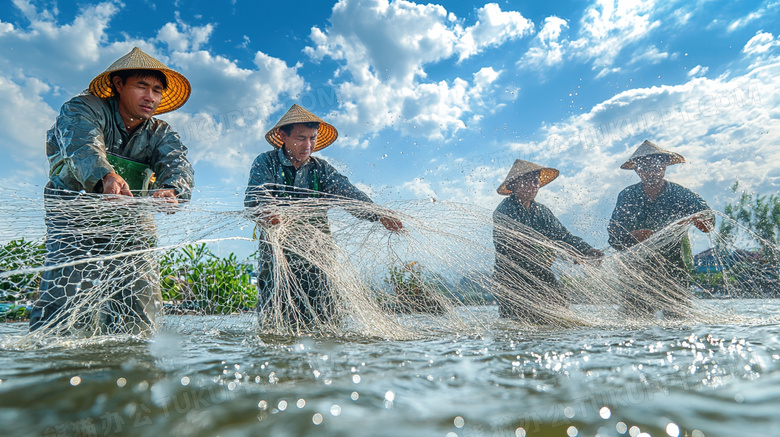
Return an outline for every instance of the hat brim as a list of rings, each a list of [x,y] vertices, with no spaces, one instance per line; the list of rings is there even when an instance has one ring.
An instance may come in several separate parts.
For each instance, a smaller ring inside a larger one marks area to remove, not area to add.
[[[498,194],[503,195],[511,195],[512,191],[508,188],[517,180],[529,174],[539,171],[540,173],[540,188],[550,183],[559,176],[559,170],[552,168],[542,168],[540,169],[531,171],[518,175],[510,180],[508,180],[501,184],[497,190]]]
[[[685,158],[681,155],[674,152],[655,153],[636,157],[635,157],[628,160],[621,165],[620,168],[626,170],[636,170],[636,161],[652,157],[664,157],[667,161],[665,165],[667,166],[685,162]]]
[[[321,150],[332,144],[338,138],[338,133],[335,127],[324,121],[312,121],[319,123],[319,127],[317,137],[317,141],[313,152]],[[296,122],[274,127],[266,133],[265,137],[269,144],[275,147],[279,148],[283,147],[284,143],[281,136],[280,128],[289,125],[307,123],[302,121],[303,122]]]
[[[159,71],[165,75],[167,80],[167,88],[163,91],[160,103],[155,111],[154,115],[158,115],[176,110],[185,104],[189,98],[191,93],[191,86],[189,81],[181,74],[171,69],[149,68],[123,68],[102,73],[93,79],[88,88],[92,94],[101,98],[108,98],[114,95],[113,89],[110,78],[111,74],[117,71],[142,69]]]

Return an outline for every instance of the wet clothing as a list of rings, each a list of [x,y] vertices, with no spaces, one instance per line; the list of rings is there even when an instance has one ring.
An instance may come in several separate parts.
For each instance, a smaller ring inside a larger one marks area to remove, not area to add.
[[[655,199],[651,200],[645,192],[641,182],[626,188],[620,193],[608,227],[610,245],[619,250],[627,249],[639,243],[629,232],[642,229],[657,231],[674,222],[696,213],[709,210],[707,203],[694,192],[673,182],[665,181],[665,187]],[[656,254],[648,256],[638,267],[650,277],[657,276],[662,273],[687,290],[688,271],[683,258],[691,255],[687,235],[680,240],[664,246]],[[656,311],[646,302],[642,302],[642,295],[638,296],[636,286],[626,292],[630,294],[628,304],[642,312]],[[682,308],[689,304],[686,299],[680,298],[679,303]],[[684,253],[685,247],[688,253]]]
[[[49,177],[51,188],[78,192],[83,190],[89,193],[99,193],[98,186],[104,176],[114,170],[106,157],[108,153],[149,165],[156,174],[156,188],[172,188],[181,199],[189,199],[193,181],[193,170],[186,157],[187,149],[181,142],[179,135],[165,122],[153,117],[139,126],[132,134],[128,134],[118,110],[116,98],[101,99],[90,94],[81,94],[64,104],[55,123],[47,133],[46,151],[49,162]]]
[[[524,304],[519,304],[513,299],[497,296],[500,317],[520,318],[534,322],[544,322],[547,315],[538,309],[543,306],[547,308],[568,305],[566,297],[551,269],[555,259],[555,252],[548,247],[533,243],[530,239],[539,240],[548,239],[557,243],[563,243],[581,254],[585,254],[594,248],[580,238],[572,235],[547,207],[532,200],[527,210],[522,202],[511,195],[501,202],[493,214],[494,226],[494,243],[496,251],[495,268],[495,277],[499,284],[507,290],[508,294],[516,294]],[[517,233],[526,235],[531,238],[527,241],[519,240]]]
[[[185,155],[187,151],[177,134],[166,122],[153,118],[142,123],[132,134],[128,134],[120,115],[115,98],[102,99],[89,94],[82,94],[65,103],[55,123],[47,133],[46,150],[50,165],[50,179],[44,191],[47,230],[45,267],[55,266],[84,259],[82,263],[43,271],[39,298],[32,309],[30,331],[42,328],[55,330],[73,327],[106,333],[142,333],[153,327],[161,306],[157,264],[152,254],[132,255],[94,262],[86,259],[151,248],[157,237],[150,209],[136,205],[124,207],[119,203],[101,198],[102,178],[111,171],[121,174],[110,165],[107,153],[144,164],[154,171],[156,178],[154,188],[171,188],[180,200],[189,199],[193,183],[193,170]],[[86,291],[101,286],[100,292]]]
[[[322,232],[316,236],[319,240],[316,252],[307,257],[305,253],[307,248],[296,246],[294,240],[286,241],[281,252],[291,270],[290,283],[292,306],[284,304],[289,302],[280,292],[275,282],[273,248],[270,243],[269,232],[265,227],[261,228],[259,251],[258,295],[258,310],[261,320],[274,310],[278,310],[286,322],[301,328],[310,327],[314,324],[325,324],[331,321],[333,316],[333,299],[328,291],[328,279],[322,264],[316,265],[310,260],[315,256],[322,261],[323,254],[332,253],[331,240],[325,236],[330,233],[326,206],[312,206],[306,222],[301,222],[299,230],[308,237],[313,232]],[[323,159],[311,157],[296,170],[281,148],[263,153],[256,158],[251,169],[244,203],[247,208],[255,208],[269,202],[272,198],[287,199],[291,202],[304,199],[341,197],[371,203],[371,199]],[[347,205],[346,210],[359,218],[375,221],[379,219],[378,215],[351,210]],[[279,206],[280,202],[275,200],[272,205]],[[315,229],[305,228],[311,224]],[[294,246],[294,253],[289,246]]]

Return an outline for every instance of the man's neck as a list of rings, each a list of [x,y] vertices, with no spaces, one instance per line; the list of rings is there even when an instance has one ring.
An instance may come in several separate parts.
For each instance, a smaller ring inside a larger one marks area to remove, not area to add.
[[[120,106],[119,111],[118,111],[125,127],[128,133],[132,133],[143,123],[143,119],[130,117],[130,116],[125,114]]]
[[[296,170],[300,168],[303,165],[304,161],[296,158],[290,155],[286,148],[282,150],[284,154],[288,159]]]
[[[654,201],[663,191],[666,185],[666,181],[662,178],[659,182],[647,183],[643,183],[643,188],[645,193],[651,201]]]

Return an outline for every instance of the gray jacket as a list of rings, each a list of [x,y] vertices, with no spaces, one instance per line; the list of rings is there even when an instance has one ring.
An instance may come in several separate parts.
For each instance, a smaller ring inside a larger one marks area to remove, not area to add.
[[[194,172],[186,156],[187,151],[178,134],[165,122],[152,117],[136,129],[132,135],[128,134],[120,115],[115,98],[102,99],[90,94],[80,94],[63,105],[55,123],[47,133],[46,150],[50,166],[49,174],[50,184],[54,189],[96,193],[96,187],[103,177],[114,170],[106,158],[106,153],[118,155],[127,159],[143,163],[150,166],[156,177],[155,187],[174,189],[180,198],[189,199],[193,184]]]

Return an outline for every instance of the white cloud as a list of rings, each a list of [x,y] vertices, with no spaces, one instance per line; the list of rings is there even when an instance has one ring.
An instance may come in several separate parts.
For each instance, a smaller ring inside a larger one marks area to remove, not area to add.
[[[165,43],[168,47],[169,51],[198,51],[203,43],[207,42],[213,30],[213,25],[209,24],[202,26],[190,26],[178,20],[176,24],[172,23],[165,24],[158,32],[156,38],[159,41]]]
[[[697,77],[706,75],[709,69],[709,67],[702,67],[701,65],[697,65],[688,72],[688,76],[691,77]]]
[[[780,46],[780,41],[774,37],[771,33],[760,31],[752,38],[751,38],[743,48],[743,53],[750,55],[764,55],[774,48]]]
[[[488,3],[477,11],[478,19],[475,25],[466,28],[456,45],[456,49],[460,54],[460,61],[480,52],[485,47],[500,45],[511,39],[520,38],[532,32],[534,23],[523,17],[521,13],[514,11],[503,12],[496,3]]]
[[[310,36],[314,45],[303,50],[315,62],[328,57],[341,63],[334,78],[342,101],[340,111],[331,115],[344,134],[338,144],[366,148],[371,138],[381,129],[392,128],[404,134],[436,139],[447,138],[466,126],[466,121],[476,120],[473,112],[484,103],[490,85],[500,73],[487,66],[472,75],[472,81],[456,77],[448,80],[428,81],[425,67],[459,54],[461,60],[479,53],[486,48],[502,44],[511,39],[520,37],[530,31],[533,25],[516,12],[503,12],[496,4],[488,4],[477,11],[478,23],[464,29],[454,15],[437,5],[421,5],[406,1],[368,0],[342,0],[334,6],[330,20],[331,26],[324,30],[314,27]]]
[[[674,57],[668,53],[660,51],[657,47],[651,45],[651,46],[642,48],[641,52],[638,52],[629,63],[630,64],[643,63],[656,64],[660,62]]]
[[[34,78],[18,77],[13,80],[0,76],[0,98],[4,103],[0,108],[0,154],[16,161],[16,169],[23,171],[28,178],[24,179],[28,181],[34,178],[42,178],[46,173],[46,160],[42,146],[45,140],[45,132],[49,129],[56,114],[39,96],[50,88],[39,80]]]
[[[660,8],[655,1],[634,2],[630,1],[598,0],[595,5],[586,10],[581,22],[580,37],[571,44],[572,55],[593,61],[594,67],[602,69],[612,65],[621,51],[627,46],[643,39],[653,30],[660,26],[660,20],[653,18],[654,13],[658,13]]]
[[[562,33],[568,26],[566,20],[553,16],[545,18],[543,29],[537,34],[532,43],[530,48],[517,64],[524,68],[531,68],[548,67],[562,63],[567,40],[560,41]]]

